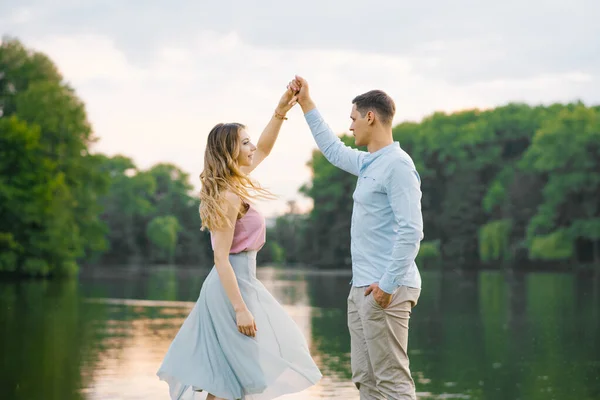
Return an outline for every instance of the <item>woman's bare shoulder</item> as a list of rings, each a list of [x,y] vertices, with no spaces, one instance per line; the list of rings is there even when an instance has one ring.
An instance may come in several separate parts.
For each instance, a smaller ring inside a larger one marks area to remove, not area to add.
[[[228,203],[228,204],[237,209],[239,209],[239,208],[241,204],[241,200],[240,196],[233,192],[229,190],[228,190],[223,193],[222,199]]]

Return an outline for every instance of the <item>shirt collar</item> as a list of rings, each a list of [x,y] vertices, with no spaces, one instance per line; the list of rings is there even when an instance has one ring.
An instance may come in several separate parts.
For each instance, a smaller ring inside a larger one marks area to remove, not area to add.
[[[369,153],[365,156],[361,170],[365,168],[378,158],[395,150],[400,149],[399,142],[395,141],[394,142],[372,153]]]

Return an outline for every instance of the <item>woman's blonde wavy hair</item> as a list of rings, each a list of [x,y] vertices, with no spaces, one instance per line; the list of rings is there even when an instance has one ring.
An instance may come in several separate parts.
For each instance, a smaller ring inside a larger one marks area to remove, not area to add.
[[[238,123],[219,123],[209,132],[204,160],[204,168],[200,176],[202,186],[200,193],[200,205],[199,209],[201,222],[201,230],[207,229],[211,231],[227,226],[232,227],[226,215],[226,201],[223,197],[226,191],[230,191],[236,194],[246,203],[253,199],[274,197],[270,192],[262,188],[240,169],[237,161],[240,151],[240,139],[239,132],[246,127]]]

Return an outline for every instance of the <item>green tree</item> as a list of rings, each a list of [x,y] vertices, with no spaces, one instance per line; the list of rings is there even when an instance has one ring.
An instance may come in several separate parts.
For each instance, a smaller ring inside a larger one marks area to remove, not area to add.
[[[4,37],[0,46],[0,116],[13,115],[17,110],[15,98],[18,94],[26,91],[31,83],[36,82],[50,82],[58,84],[62,81],[62,77],[58,70],[51,60],[44,54],[26,49],[18,40],[8,37]]]
[[[198,196],[193,193],[193,186],[190,182],[190,176],[172,163],[159,163],[147,171],[156,181],[156,190],[151,199],[154,211],[151,217],[170,215],[176,217],[181,228],[177,247],[175,251],[175,263],[212,265],[213,259],[209,232],[200,231],[199,202]]]
[[[176,217],[168,215],[156,217],[147,225],[147,236],[150,241],[155,247],[154,254],[158,253],[158,257],[173,264],[177,240],[178,233],[180,229],[179,223]]]
[[[12,116],[0,119],[0,220],[2,224],[0,228],[0,271],[31,275],[68,274],[75,272],[75,260],[79,253],[79,243],[76,235],[77,227],[74,216],[70,211],[72,200],[63,174],[57,171],[56,162],[47,157],[40,142],[40,130]]]
[[[154,211],[151,201],[156,189],[156,181],[153,176],[146,172],[139,171],[131,159],[123,156],[115,156],[111,158],[104,157],[100,168],[110,176],[110,186],[107,194],[100,199],[103,207],[102,217],[108,228],[109,251],[104,254],[102,258],[103,262],[124,262],[144,259],[142,250],[145,246],[146,228],[147,220]]]
[[[303,243],[297,244],[303,254],[311,260],[300,260],[324,268],[346,268],[351,264],[350,253],[350,229],[352,210],[352,202],[351,195],[356,183],[356,177],[334,166],[318,151],[314,151],[309,165],[313,171],[313,178],[311,183],[302,187],[300,192],[312,198],[314,206],[308,217],[308,226],[303,231]],[[340,138],[347,146],[353,146],[354,139],[346,134]]]
[[[88,147],[94,142],[83,104],[76,96],[71,88],[52,82],[33,82],[26,91],[16,95],[17,115],[29,123],[40,127],[42,133],[40,140],[43,150],[57,165],[57,172],[63,174],[69,193],[73,200],[71,211],[78,227],[74,232],[78,242],[78,256],[82,257],[105,249],[105,227],[99,219],[100,211],[98,197],[106,191],[108,184],[107,176],[99,171],[101,160],[98,156],[90,155]]]
[[[527,236],[531,258],[554,259],[572,259],[577,244],[587,247],[595,262],[600,262],[600,113],[596,110],[577,103],[576,106],[564,109],[546,121],[536,133],[532,144],[524,158],[522,164],[524,169],[541,174],[546,180],[543,190],[543,200],[528,225]],[[557,249],[556,244],[561,244]]]
[[[102,198],[103,211],[102,218],[109,227],[108,239],[110,246],[110,251],[103,255],[101,263],[127,263],[132,261],[163,262],[168,259],[175,263],[208,265],[212,263],[212,251],[208,233],[200,231],[199,200],[195,195],[187,174],[173,164],[158,164],[147,170],[139,170],[130,158],[120,156],[110,158],[104,157],[102,169],[111,177],[111,184],[107,195]],[[156,223],[166,217],[175,219],[178,225],[176,246],[172,249],[174,253],[165,257],[162,239],[157,243],[148,237],[148,230],[153,223],[153,232],[161,226]]]
[[[2,119],[11,121],[2,125],[3,149],[7,154],[21,153],[25,161],[15,167],[3,159],[6,164],[2,172],[6,195],[0,206],[14,219],[25,221],[23,225],[7,223],[3,228],[6,248],[13,248],[3,258],[15,259],[15,248],[22,254],[16,258],[17,266],[13,269],[19,273],[46,275],[56,273],[75,272],[77,268],[75,262],[103,250],[105,246],[105,225],[99,220],[100,210],[98,198],[107,188],[107,177],[98,170],[100,157],[90,155],[88,147],[94,140],[83,105],[72,89],[65,84],[53,63],[43,54],[29,51],[16,40],[6,38],[0,45],[0,108]],[[22,199],[32,197],[38,200],[23,200],[29,207],[26,216],[18,217],[16,213],[22,212],[14,202],[14,191],[19,192]],[[46,184],[26,186],[24,182],[37,182],[38,177],[45,180]]]

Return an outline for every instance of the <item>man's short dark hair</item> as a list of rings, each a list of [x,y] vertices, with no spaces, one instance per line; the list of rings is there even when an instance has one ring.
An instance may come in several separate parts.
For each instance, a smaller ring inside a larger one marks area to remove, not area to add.
[[[351,103],[356,105],[357,110],[363,118],[368,111],[374,111],[379,117],[382,123],[391,125],[395,112],[395,104],[392,98],[384,92],[380,90],[372,90],[355,97]]]

